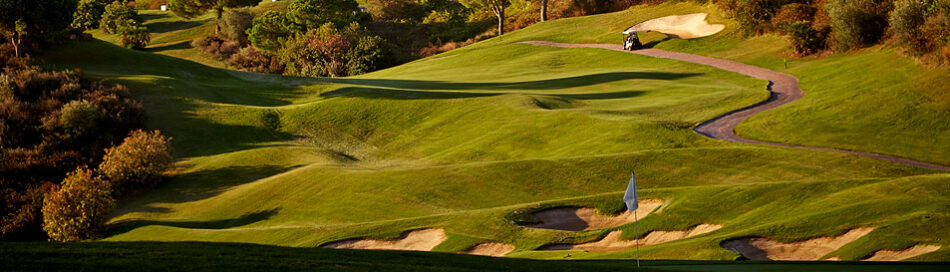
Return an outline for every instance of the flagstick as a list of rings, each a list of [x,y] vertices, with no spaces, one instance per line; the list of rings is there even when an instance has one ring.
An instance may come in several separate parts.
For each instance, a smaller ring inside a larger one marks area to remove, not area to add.
[[[640,267],[639,252],[639,236],[637,222],[638,224],[638,217],[637,212],[638,211],[634,210],[635,214],[635,233],[637,234],[636,241],[637,266],[638,268]]]

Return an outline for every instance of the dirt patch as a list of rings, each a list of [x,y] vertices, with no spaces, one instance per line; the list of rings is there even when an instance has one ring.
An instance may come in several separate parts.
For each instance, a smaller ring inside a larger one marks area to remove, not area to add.
[[[698,13],[692,14],[676,16],[670,16],[658,18],[646,21],[636,25],[623,32],[628,33],[636,31],[654,31],[662,33],[672,38],[685,39],[704,37],[718,33],[725,29],[725,25],[718,24],[712,25],[706,22],[707,13]]]
[[[325,244],[320,247],[326,248],[347,249],[366,249],[389,250],[429,251],[433,248],[447,239],[446,235],[443,229],[424,229],[407,232],[402,238],[396,240],[383,240],[361,239],[349,239]]]
[[[866,235],[875,229],[871,227],[863,227],[861,228],[856,228],[836,237],[822,237],[799,242],[789,243],[784,243],[765,238],[743,238],[724,241],[721,245],[725,248],[741,254],[745,257],[752,260],[816,260]]]
[[[480,243],[467,250],[462,252],[467,254],[488,256],[499,257],[503,256],[511,252],[515,249],[515,246],[509,244],[499,243]]]
[[[868,261],[900,261],[918,256],[929,253],[939,250],[942,247],[938,245],[918,245],[902,250],[897,251],[893,250],[880,250],[876,252],[870,257],[863,260]]]
[[[716,224],[701,224],[690,230],[678,231],[652,231],[643,238],[638,240],[623,240],[620,236],[622,231],[619,230],[610,232],[606,237],[598,241],[594,242],[579,244],[559,244],[544,246],[538,250],[581,250],[595,252],[618,251],[636,247],[638,242],[641,247],[659,244],[687,238],[711,232],[719,229],[723,226]]]
[[[523,226],[534,228],[574,231],[590,230],[614,227],[634,222],[637,219],[645,217],[661,206],[663,202],[658,199],[646,199],[638,202],[639,206],[637,212],[638,218],[634,217],[634,213],[622,213],[616,216],[599,216],[593,208],[568,207],[551,209],[545,210],[532,214],[536,222],[541,223],[529,224],[524,224]]]

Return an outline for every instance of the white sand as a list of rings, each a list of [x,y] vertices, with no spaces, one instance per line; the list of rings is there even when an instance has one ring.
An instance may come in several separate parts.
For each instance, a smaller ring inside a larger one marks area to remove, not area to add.
[[[709,24],[705,19],[708,15],[705,13],[692,14],[676,16],[670,16],[658,18],[646,21],[636,25],[626,30],[625,33],[636,31],[654,31],[666,34],[672,38],[685,39],[704,37],[718,33],[725,29],[725,25],[718,24],[714,25]]]
[[[347,249],[368,249],[391,250],[426,251],[430,250],[447,239],[443,229],[424,229],[422,230],[416,230],[409,232],[401,239],[391,241],[387,240],[355,239],[349,239],[326,244],[320,247],[328,248]]]

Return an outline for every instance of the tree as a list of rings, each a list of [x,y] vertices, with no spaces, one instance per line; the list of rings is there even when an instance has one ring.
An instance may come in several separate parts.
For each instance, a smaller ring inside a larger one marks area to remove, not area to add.
[[[117,1],[106,6],[99,23],[99,26],[101,30],[107,33],[112,34],[120,33],[120,30],[140,25],[141,18],[138,15],[137,11]]]
[[[540,21],[544,22],[545,21],[548,19],[547,10],[548,12],[548,0],[541,0],[540,9]]]
[[[210,10],[214,10],[216,15],[216,21],[220,22],[225,9],[234,8],[254,6],[261,2],[261,0],[172,0],[169,4],[168,8],[172,10],[176,15],[186,18],[193,18],[203,14]],[[221,30],[221,26],[217,23],[215,34],[218,35]]]
[[[261,16],[253,20],[252,27],[247,32],[249,40],[254,47],[262,51],[270,53],[276,52],[286,41],[294,33],[299,31],[297,26],[283,13],[275,11],[268,11]]]
[[[298,0],[288,5],[287,17],[294,23],[301,26],[306,29],[316,29],[329,22],[333,23],[338,27],[344,27],[349,25],[354,22],[364,23],[369,20],[368,14],[362,12],[359,8],[359,4],[354,0]]]
[[[470,0],[469,3],[471,6],[477,9],[486,9],[491,11],[495,15],[498,20],[498,34],[499,36],[504,34],[505,12],[506,8],[510,5],[510,0]]]
[[[148,132],[141,130],[135,130],[120,145],[108,149],[99,168],[100,172],[112,182],[116,189],[127,189],[137,185],[146,185],[157,179],[166,170],[173,160],[170,148],[170,138],[161,135],[159,131]]]
[[[93,172],[85,167],[81,167],[68,175],[64,180],[60,188],[46,196],[42,209],[43,217],[43,228],[51,239],[62,242],[77,241],[91,239],[95,237],[108,218],[108,216],[115,207],[115,203],[109,183],[95,176]]]
[[[75,0],[0,0],[0,31],[15,49],[16,57],[23,54],[21,46],[29,37],[40,37],[50,35],[65,30],[73,20],[73,15],[77,4]]]
[[[97,0],[84,0],[80,2],[74,15],[74,19],[71,25],[74,28],[82,30],[94,29],[98,28],[101,17],[105,10],[105,5]]]

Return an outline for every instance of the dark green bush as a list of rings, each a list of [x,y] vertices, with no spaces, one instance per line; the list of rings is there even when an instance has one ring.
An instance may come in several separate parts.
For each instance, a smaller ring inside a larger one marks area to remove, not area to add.
[[[837,49],[844,50],[867,46],[878,42],[882,36],[887,25],[886,14],[886,7],[888,3],[882,2],[875,0],[830,0],[826,5],[826,10],[830,17],[831,21],[832,35],[834,39],[834,44]]]
[[[120,40],[120,44],[125,47],[132,49],[140,50],[146,48],[150,41],[151,37],[150,33],[146,27],[142,26],[130,26],[120,30],[121,35]]]
[[[84,100],[75,100],[63,105],[59,119],[59,123],[65,132],[66,137],[71,138],[81,138],[90,134],[96,133],[100,126],[101,120],[104,116],[103,112],[101,111],[88,101]]]
[[[99,23],[99,26],[102,31],[111,34],[117,34],[122,29],[140,25],[141,20],[135,10],[119,2],[122,1],[116,1],[106,6]]]
[[[79,3],[77,9],[74,14],[74,18],[71,27],[82,30],[94,29],[99,28],[99,23],[105,10],[105,5],[97,0],[84,0]]]
[[[221,32],[219,33],[222,37],[245,45],[249,43],[247,31],[252,25],[254,18],[249,9],[245,8],[240,9],[233,9],[229,10],[224,14],[222,19],[218,23],[221,27]]]
[[[789,39],[796,54],[801,56],[813,54],[819,51],[825,47],[825,35],[820,31],[814,29],[809,21],[800,21],[788,24],[784,28],[789,35]]]

